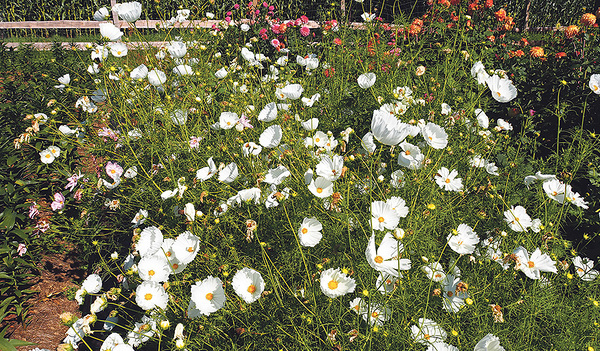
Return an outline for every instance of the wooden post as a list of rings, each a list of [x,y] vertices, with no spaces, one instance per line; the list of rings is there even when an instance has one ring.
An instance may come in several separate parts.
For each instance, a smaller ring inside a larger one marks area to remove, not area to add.
[[[116,0],[111,0],[111,9],[113,21],[113,23],[116,27],[120,28],[119,18],[117,14],[113,9],[117,3]]]

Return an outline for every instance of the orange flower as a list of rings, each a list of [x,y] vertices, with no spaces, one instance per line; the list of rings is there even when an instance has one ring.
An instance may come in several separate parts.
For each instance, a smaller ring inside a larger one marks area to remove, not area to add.
[[[493,0],[486,0],[485,3],[484,7],[487,9],[492,8],[493,6]]]
[[[520,49],[515,51],[510,51],[509,53],[509,57],[520,57],[524,56],[525,53],[521,50]]]
[[[530,49],[530,56],[536,58],[541,58],[545,56],[544,49],[541,47],[535,46]]]
[[[338,45],[342,45],[342,40],[339,38],[335,38],[334,41],[335,44]]]
[[[443,6],[448,7],[451,5],[449,0],[438,0],[438,3]]]
[[[581,24],[584,26],[593,26],[596,22],[596,16],[590,13],[586,13],[584,14],[583,14],[580,20]]]
[[[575,25],[569,25],[565,30],[565,37],[569,39],[574,37],[579,34],[579,28]]]
[[[521,46],[528,46],[529,44],[528,40],[525,38],[521,38],[520,43]]]
[[[506,11],[504,9],[500,9],[500,10],[494,13],[495,17],[498,20],[496,21],[503,22],[505,20],[506,16]]]
[[[559,52],[557,53],[556,53],[555,57],[558,59],[568,56],[567,55],[565,52]]]
[[[505,18],[504,29],[504,30],[509,31],[514,27],[515,23],[513,20],[513,17],[506,16],[508,17]]]

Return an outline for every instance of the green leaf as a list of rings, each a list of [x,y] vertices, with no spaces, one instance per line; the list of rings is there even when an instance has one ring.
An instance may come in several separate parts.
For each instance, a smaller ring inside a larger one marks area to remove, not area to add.
[[[16,215],[12,210],[13,209],[6,209],[2,214],[2,218],[4,218],[4,219],[0,224],[0,229],[7,230],[9,230],[13,228],[15,223]]]

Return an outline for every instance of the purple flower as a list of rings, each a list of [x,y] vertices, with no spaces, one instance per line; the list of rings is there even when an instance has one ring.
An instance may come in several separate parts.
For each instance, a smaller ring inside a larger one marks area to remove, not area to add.
[[[71,177],[67,178],[68,182],[68,183],[65,187],[65,189],[69,189],[71,191],[75,190],[74,189],[74,187],[76,187],[78,183],[78,180],[83,176],[79,170],[78,174],[73,174]]]
[[[253,129],[253,127],[249,122],[249,120],[247,116],[243,113],[242,113],[241,117],[238,121],[244,128],[248,128]]]
[[[19,243],[17,250],[17,252],[19,256],[23,256],[27,251],[26,245],[22,243]]]
[[[109,161],[106,166],[106,172],[109,176],[109,177],[115,181],[116,181],[120,178],[123,173],[123,168],[115,162],[115,163]]]
[[[29,218],[33,219],[35,216],[39,215],[38,206],[36,202],[33,202],[29,208],[29,212],[28,214]]]
[[[55,194],[54,195],[54,200],[51,204],[51,207],[53,211],[55,211],[60,210],[64,208],[64,204],[65,198],[63,194],[61,193],[57,193]]]

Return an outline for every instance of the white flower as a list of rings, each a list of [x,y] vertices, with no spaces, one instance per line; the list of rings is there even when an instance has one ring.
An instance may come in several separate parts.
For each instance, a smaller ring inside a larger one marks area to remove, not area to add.
[[[218,180],[225,183],[230,183],[232,182],[238,177],[239,173],[238,168],[236,163],[232,162],[232,163],[228,164],[224,169],[219,172],[218,176]]]
[[[285,179],[291,175],[291,174],[288,169],[284,166],[281,165],[276,168],[272,169],[269,170],[265,176],[264,181],[265,182],[269,184],[278,185],[282,183]]]
[[[250,268],[245,267],[242,269],[237,271],[232,280],[232,285],[237,295],[247,303],[251,303],[256,301],[260,298],[265,286],[264,281],[260,273]]]
[[[406,202],[402,198],[394,196],[392,197],[386,201],[386,204],[390,206],[391,209],[395,211],[397,215],[403,218],[407,216],[409,212],[409,208],[406,206]]]
[[[186,44],[180,41],[172,41],[166,48],[172,58],[181,58],[185,56],[187,52],[187,48]]]
[[[422,267],[421,266],[421,270],[426,274],[429,279],[435,282],[439,282],[443,280],[446,276],[446,274],[443,269],[442,265],[438,262],[434,262],[430,264]]]
[[[147,77],[149,71],[147,66],[143,64],[142,64],[134,68],[130,73],[130,78],[133,80],[143,79]]]
[[[511,80],[505,78],[501,78],[497,75],[492,75],[486,82],[492,94],[492,97],[499,102],[506,103],[504,102],[509,102],[514,99],[517,95],[517,89],[513,84]]]
[[[82,282],[82,286],[81,288],[87,293],[91,294],[95,294],[99,292],[102,288],[102,281],[101,277],[97,274],[91,274]]]
[[[451,106],[446,103],[442,103],[441,106],[441,114],[444,115],[449,115],[452,111]]]
[[[269,148],[273,148],[278,146],[282,138],[282,128],[278,125],[272,125],[263,131],[259,138],[259,143],[264,147]]]
[[[182,64],[183,65],[179,65],[173,68],[172,72],[180,76],[189,76],[194,74],[192,67],[188,65]]]
[[[320,198],[325,198],[331,196],[333,193],[333,183],[330,181],[322,177],[317,177],[317,179],[312,179],[308,187],[312,194]]]
[[[124,43],[118,42],[116,43],[111,43],[109,46],[112,55],[116,57],[123,57],[127,55],[128,51],[127,47]]]
[[[478,61],[473,65],[471,69],[471,73],[472,77],[476,79],[479,85],[480,84],[485,85],[490,76],[489,75],[486,71],[484,66],[482,62]]]
[[[85,112],[90,113],[95,113],[97,110],[97,106],[91,101],[90,100],[88,96],[83,96],[76,101],[75,107],[77,108],[81,106],[81,107]]]
[[[399,257],[403,251],[403,247],[402,243],[395,239],[391,232],[387,232],[381,242],[378,249],[376,249],[375,238],[374,232],[371,236],[365,252],[365,255],[370,266],[374,269],[380,272],[386,273],[395,277],[399,276],[399,270],[407,270],[411,268],[411,261],[408,259],[400,259]]]
[[[157,307],[161,309],[165,309],[168,303],[169,297],[162,285],[160,283],[152,281],[144,281],[137,287],[135,299],[138,306],[144,310],[149,310]]]
[[[320,287],[322,292],[327,296],[331,298],[335,298],[346,294],[354,292],[356,285],[354,280],[343,273],[341,271],[339,268],[331,268],[324,271],[320,273]]]
[[[159,251],[162,245],[163,241],[163,237],[162,233],[159,228],[153,226],[145,228],[140,234],[140,237],[136,245],[136,248],[139,253],[141,257],[153,255]]]
[[[215,17],[214,13],[210,12],[206,12],[205,14],[208,20],[209,19],[213,19]]]
[[[565,197],[565,193],[567,189],[568,185],[567,185],[555,178],[545,180],[542,185],[543,189],[547,195],[547,196],[556,201],[563,204]]]
[[[497,125],[496,129],[497,131],[501,131],[503,130],[508,131],[513,130],[513,128],[511,124],[503,119],[499,118],[497,121]]]
[[[288,98],[294,100],[299,99],[301,95],[304,90],[302,86],[299,84],[289,84],[282,88],[281,91],[281,95],[282,93],[285,98]]]
[[[585,281],[592,281],[599,275],[598,271],[593,269],[594,265],[594,261],[586,257],[582,258],[579,256],[577,256],[572,259],[576,272],[581,279]]]
[[[515,270],[521,270],[528,278],[536,280],[541,278],[541,272],[550,272],[557,273],[556,263],[546,254],[542,254],[538,247],[530,256],[527,250],[520,246],[513,251],[513,253],[516,257],[516,261]]]
[[[370,22],[375,18],[375,14],[365,12],[365,13],[362,14],[361,17],[365,22]]]
[[[270,122],[276,119],[277,115],[277,106],[275,102],[271,102],[267,104],[266,104],[264,108],[262,109],[257,117],[259,121],[268,122]]]
[[[149,71],[147,75],[148,80],[150,84],[156,87],[159,87],[166,83],[167,78],[165,73],[159,70],[155,69]]]
[[[492,334],[487,334],[475,345],[474,350],[475,351],[505,351],[505,349],[500,345],[500,341],[498,337],[497,337]]]
[[[600,95],[600,74],[593,74],[590,76],[589,85],[590,89],[595,93]]]
[[[367,132],[363,137],[361,140],[361,145],[365,150],[371,154],[375,152],[377,146],[374,142],[374,136],[372,132]]]
[[[442,167],[437,173],[434,178],[439,187],[447,191],[459,191],[463,190],[462,178],[456,178],[458,171],[456,170],[449,171],[446,167]]]
[[[226,69],[224,67],[215,72],[215,76],[219,79],[222,79],[226,77],[228,73]]]
[[[447,333],[434,321],[429,319],[423,318],[419,318],[417,325],[411,326],[411,333],[414,341],[421,344],[427,345],[437,343],[443,343],[447,336]]]
[[[360,75],[357,80],[359,86],[363,89],[367,89],[374,85],[375,81],[376,81],[376,77],[375,73],[369,72]]]
[[[465,304],[465,299],[469,297],[468,293],[464,291],[461,291],[458,287],[461,281],[460,277],[453,274],[448,274],[442,282],[442,287],[443,291],[442,296],[442,302],[444,310],[455,313],[459,311]]]
[[[443,128],[431,122],[430,122],[420,130],[427,144],[435,149],[442,149],[446,147],[448,142],[448,135]]]
[[[219,121],[219,128],[227,130],[233,128],[239,120],[239,115],[238,117],[237,113],[231,112],[223,112],[220,114]]]
[[[137,175],[137,166],[132,166],[125,171],[123,176],[126,178],[130,179],[136,177]]]
[[[160,250],[154,255],[149,255],[142,257],[138,264],[138,273],[141,279],[145,281],[165,282],[169,280],[169,277],[171,273],[171,268],[162,252]]]
[[[383,144],[388,145],[396,145],[404,140],[410,133],[410,128],[407,128],[408,124],[403,123],[392,114],[383,112],[379,110],[375,110],[373,113],[373,117],[371,123],[371,131],[376,139]]]
[[[484,111],[479,108],[474,110],[478,125],[482,128],[487,129],[489,126],[489,119],[487,115],[486,115]]]
[[[115,41],[119,39],[120,39],[123,34],[118,27],[117,27],[113,24],[108,22],[104,22],[99,24],[99,26],[100,32],[102,36],[110,41]]]
[[[394,188],[399,188],[404,187],[404,172],[400,170],[395,170],[397,171],[392,172],[391,176],[390,183]]]
[[[130,23],[134,22],[138,20],[140,16],[142,11],[142,6],[140,2],[134,1],[135,2],[130,2],[113,5],[113,9],[118,15],[121,19]]]
[[[102,61],[108,58],[109,52],[108,48],[104,46],[98,45],[91,53],[90,55],[92,60],[98,59],[98,60]],[[117,28],[113,26],[114,28],[118,30]]]
[[[171,249],[176,259],[183,264],[186,265],[192,262],[196,256],[199,250],[200,246],[200,239],[195,235],[188,231],[185,231],[177,236],[171,247]]]
[[[124,341],[120,334],[115,333],[111,333],[104,341],[100,349],[100,351],[110,351],[114,350],[117,345],[124,344]]]
[[[316,218],[312,217],[313,218],[304,218],[304,219],[298,231],[298,236],[301,246],[313,247],[319,243],[322,237],[321,229],[323,229],[322,225]]]
[[[190,318],[194,318],[200,315],[209,315],[219,310],[224,306],[226,299],[221,279],[211,276],[209,276],[201,281],[195,283],[191,288],[191,293],[190,304],[188,308],[188,315]]]
[[[521,206],[516,207],[512,206],[511,209],[504,212],[505,217],[505,221],[509,224],[509,226],[513,231],[518,232],[526,231],[532,225],[532,221],[530,217],[526,212],[526,209]]]
[[[332,160],[327,154],[326,156],[324,156],[316,167],[316,171],[317,175],[323,177],[328,180],[333,182],[337,180],[341,176],[343,168],[344,163],[343,156],[338,155],[334,155]]]
[[[259,155],[262,150],[262,146],[255,144],[257,143],[251,142],[247,142],[249,143],[244,143],[242,146],[242,152],[245,157],[249,157],[247,156],[252,155],[256,156]]]
[[[390,318],[392,314],[392,310],[383,304],[377,303],[370,303],[363,307],[362,318],[372,326],[376,325],[377,326],[381,326]]]
[[[253,200],[256,205],[260,202],[261,192],[259,188],[254,187],[254,188],[240,190],[237,194],[231,197],[227,201],[227,205],[231,206],[240,205],[243,203],[247,203]]]
[[[196,174],[196,178],[200,180],[201,182],[210,179],[217,171],[218,170],[214,162],[212,157],[211,157],[207,160],[208,166],[201,169],[197,170]]]
[[[50,150],[46,149],[39,153],[40,157],[42,163],[47,164],[49,164],[53,162],[54,161],[56,157],[54,155]]]
[[[424,156],[419,147],[415,146],[405,141],[399,144],[403,151],[399,153],[398,158],[398,164],[413,170],[419,169],[423,166]]]
[[[319,124],[319,119],[317,118],[312,118],[308,120],[300,123],[303,128],[304,129],[308,131],[312,131],[316,130]]]
[[[447,237],[448,244],[454,251],[462,255],[465,254],[471,254],[475,251],[475,246],[479,243],[480,239],[470,226],[464,223],[459,225],[457,229],[452,231]]]
[[[93,16],[94,20],[99,21],[103,21],[109,19],[110,15],[110,14],[107,8],[106,7],[102,7],[96,11]]]
[[[371,215],[372,213],[371,223],[373,230],[391,230],[395,229],[399,222],[400,216],[390,205],[385,202],[381,201],[374,201],[371,206]]]

